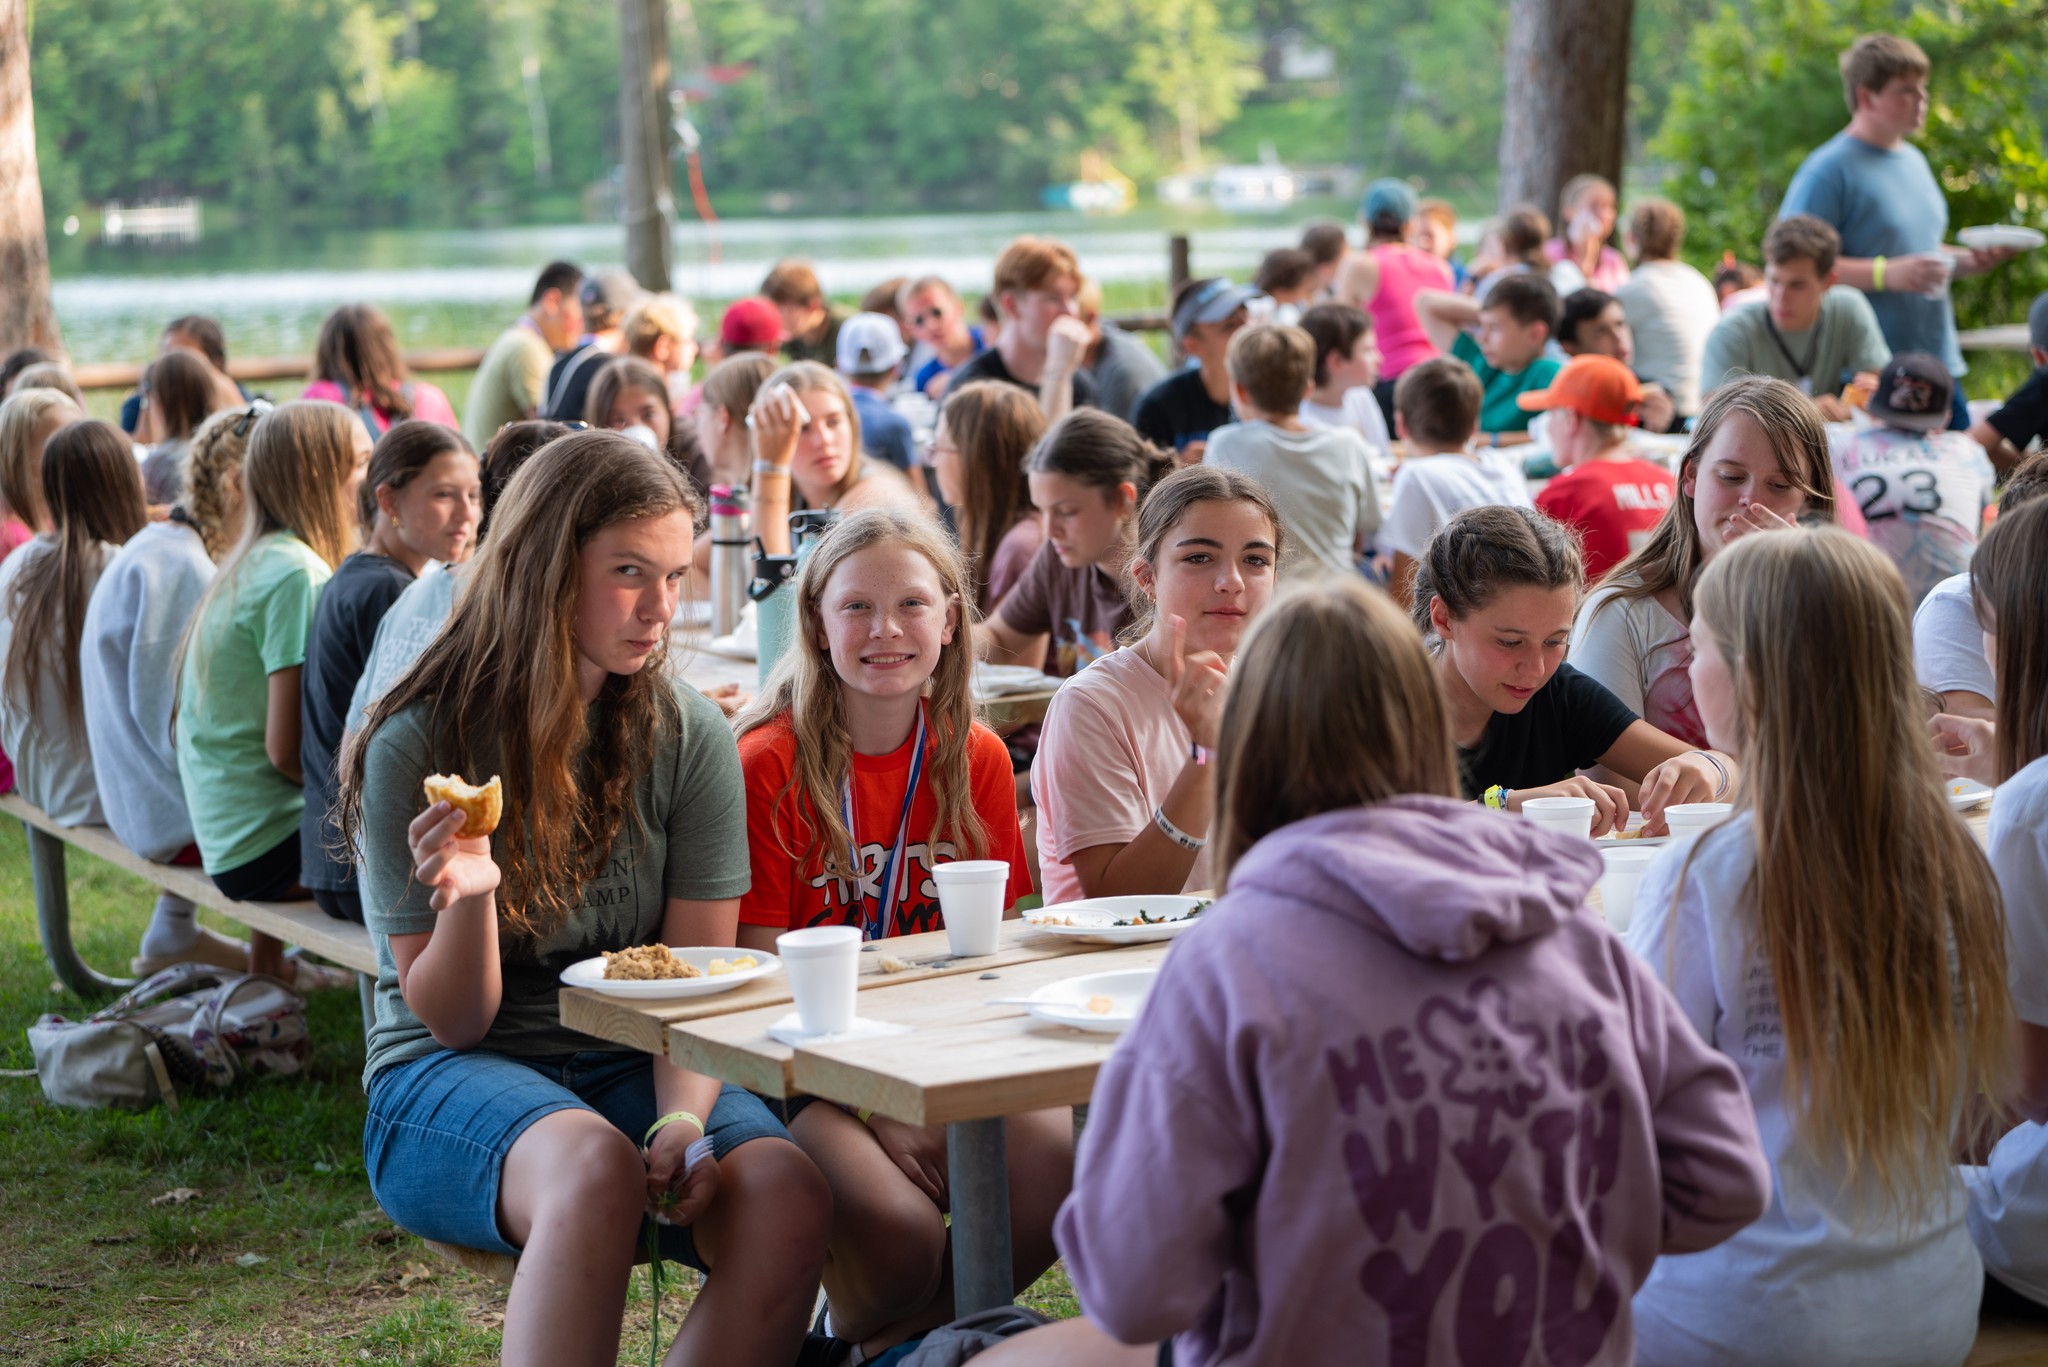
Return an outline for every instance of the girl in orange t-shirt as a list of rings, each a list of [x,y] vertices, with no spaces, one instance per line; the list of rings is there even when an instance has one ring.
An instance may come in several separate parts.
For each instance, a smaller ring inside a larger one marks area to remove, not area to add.
[[[938,524],[919,513],[870,508],[847,517],[816,546],[796,581],[798,624],[791,648],[761,696],[736,720],[751,836],[752,889],[740,903],[740,945],[772,952],[777,934],[811,925],[856,924],[869,940],[936,929],[943,925],[931,868],[950,859],[998,859],[1010,864],[1009,902],[1030,892],[1008,754],[998,736],[974,720],[970,683],[974,654],[966,574],[959,554]],[[827,1176],[836,1204],[825,1283],[833,1335],[876,1353],[952,1318],[944,1129],[914,1127],[798,1098],[785,1109],[792,1136]],[[1064,1107],[1008,1120],[1014,1258],[1020,1291],[1052,1264],[1051,1222],[1071,1182],[1072,1117]]]

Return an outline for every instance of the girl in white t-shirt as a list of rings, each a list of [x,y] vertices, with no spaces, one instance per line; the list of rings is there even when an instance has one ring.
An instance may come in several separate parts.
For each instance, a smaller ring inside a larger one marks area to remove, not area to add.
[[[1048,906],[1085,897],[1208,889],[1213,883],[1205,848],[1215,806],[1210,757],[1226,691],[1228,668],[1243,634],[1271,599],[1285,534],[1273,505],[1257,483],[1238,473],[1196,465],[1167,477],[1150,492],[1139,516],[1137,546],[1128,572],[1141,619],[1131,642],[1073,677],[1054,697],[1046,716],[1031,785],[1040,814],[1037,833],[1044,898]]]
[[[1701,716],[1714,743],[1742,755],[1745,772],[1731,819],[1667,851],[1644,877],[1627,943],[1665,980],[1699,1033],[1738,1064],[1747,1082],[1774,1177],[1772,1205],[1760,1220],[1712,1251],[1661,1260],[1634,1301],[1639,1361],[1648,1367],[1716,1363],[1937,1367],[1962,1363],[1975,1338],[1983,1274],[1965,1226],[1965,1196],[1951,1159],[1962,1108],[1979,1092],[2002,1095],[2011,1021],[1998,893],[1988,862],[1946,803],[1912,673],[1907,595],[1897,571],[1881,552],[1843,532],[1747,538],[1717,558],[1696,585],[1691,676]]]
[[[1991,808],[1987,844],[2005,908],[2009,982],[2019,1026],[2018,1070],[2009,1106],[2024,1121],[1998,1141],[1985,1166],[1962,1169],[1970,1197],[1969,1228],[1994,1283],[2048,1307],[2048,628],[2048,499],[2003,512],[1978,546],[1973,565],[1975,607],[1996,682],[1996,723],[1945,714],[1932,723],[1946,770],[1999,786]]]

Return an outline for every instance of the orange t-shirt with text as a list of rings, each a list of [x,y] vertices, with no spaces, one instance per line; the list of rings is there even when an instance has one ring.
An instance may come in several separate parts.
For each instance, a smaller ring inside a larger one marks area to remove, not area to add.
[[[741,903],[739,921],[781,930],[843,924],[861,926],[879,902],[883,867],[895,842],[916,732],[889,756],[852,755],[854,836],[859,848],[861,883],[857,890],[850,879],[826,876],[817,862],[801,871],[797,864],[810,843],[809,803],[793,790],[783,795],[793,771],[796,739],[786,713],[738,740],[745,781],[752,887]],[[976,722],[967,745],[971,802],[988,835],[986,858],[1010,864],[1006,907],[1032,892],[1024,854],[1010,757],[1000,737]],[[927,761],[912,804],[906,839],[903,891],[895,909],[894,934],[942,930],[943,920],[932,865],[967,856],[949,840],[940,841],[935,852],[927,840],[937,812],[930,776],[935,739],[927,738]]]

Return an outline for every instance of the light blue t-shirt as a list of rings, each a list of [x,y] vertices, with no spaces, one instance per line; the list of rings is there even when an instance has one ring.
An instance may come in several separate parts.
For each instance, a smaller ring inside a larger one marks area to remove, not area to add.
[[[1949,216],[1945,199],[1922,151],[1907,143],[1886,151],[1852,136],[1845,130],[1812,152],[1794,175],[1780,209],[1780,216],[1808,213],[1833,225],[1840,235],[1842,256],[1854,258],[1895,257],[1939,250],[1945,239]],[[1868,296],[1892,352],[1920,351],[1939,357],[1955,376],[1967,371],[1959,346],[1951,298],[1946,292],[1936,298],[1888,289]]]

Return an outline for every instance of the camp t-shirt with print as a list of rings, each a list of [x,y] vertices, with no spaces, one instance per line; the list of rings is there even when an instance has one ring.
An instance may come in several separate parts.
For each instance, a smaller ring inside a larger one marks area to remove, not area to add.
[[[739,739],[740,761],[745,778],[747,826],[751,836],[752,887],[741,903],[740,922],[783,930],[844,924],[860,927],[881,908],[883,871],[899,830],[916,732],[888,756],[853,755],[853,836],[859,847],[861,884],[824,874],[820,863],[798,869],[812,838],[809,801],[790,788],[797,742],[786,712]],[[1005,907],[1032,892],[1023,846],[1010,757],[1001,739],[977,722],[967,744],[971,802],[987,833],[988,849],[981,857],[1010,865]],[[927,762],[913,799],[905,839],[906,866],[893,921],[893,934],[910,934],[943,929],[943,917],[931,870],[934,864],[970,856],[945,839],[934,849],[928,841],[938,808],[931,784],[930,754],[936,739],[927,737]]]
[[[1519,408],[1516,399],[1523,392],[1546,389],[1562,367],[1559,362],[1548,357],[1539,357],[1521,371],[1512,373],[1493,367],[1485,358],[1475,339],[1468,333],[1460,332],[1454,342],[1452,355],[1470,366],[1482,385],[1483,398],[1479,419],[1479,431],[1486,433],[1527,431],[1532,414]]]
[[[1567,664],[1561,664],[1551,680],[1534,694],[1518,714],[1494,713],[1477,748],[1458,747],[1462,789],[1466,797],[1474,800],[1495,784],[1514,790],[1552,785],[1598,763],[1601,757],[1638,718],[1606,688]]]
[[[576,909],[562,926],[536,943],[501,935],[502,1000],[480,1048],[515,1057],[547,1056],[617,1047],[563,1027],[558,1012],[559,973],[570,965],[608,951],[658,942],[669,899],[714,900],[740,897],[748,888],[748,846],[740,769],[729,725],[716,705],[693,689],[671,681],[682,719],[665,722],[649,740],[652,765],[631,787],[631,811],[599,876],[575,891]],[[438,919],[427,889],[414,881],[406,827],[426,807],[421,781],[442,768],[429,757],[424,708],[416,705],[377,727],[367,746],[363,790],[361,892],[367,926],[373,933],[378,959],[375,1021],[368,1035],[364,1085],[385,1067],[435,1053],[440,1046],[403,1000],[388,937],[433,931]],[[491,838],[494,853],[502,849],[503,829]]]
[[[1095,564],[1073,569],[1063,564],[1049,541],[1043,544],[1000,604],[999,614],[1010,628],[1025,636],[1049,635],[1045,672],[1066,678],[1116,649],[1116,637],[1132,623],[1132,609],[1121,584]]]

